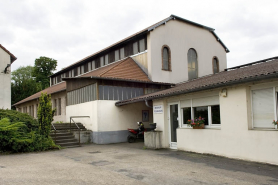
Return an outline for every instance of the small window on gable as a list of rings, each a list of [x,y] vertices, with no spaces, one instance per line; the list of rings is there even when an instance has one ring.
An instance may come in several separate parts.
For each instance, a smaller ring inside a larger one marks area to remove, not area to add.
[[[133,54],[137,54],[138,52],[138,42],[134,42],[133,45]]]
[[[115,50],[115,61],[118,61],[119,59],[119,50]]]
[[[198,67],[197,54],[195,50],[195,49],[192,48],[188,50],[188,55],[187,53],[188,59],[188,74],[189,80],[191,80],[197,78],[198,78]]]
[[[218,57],[214,57],[212,63],[213,61],[213,74],[215,74],[219,72],[219,62],[217,58]]]
[[[172,71],[171,70],[171,55],[170,50],[168,46],[164,45],[162,48],[162,70]]]

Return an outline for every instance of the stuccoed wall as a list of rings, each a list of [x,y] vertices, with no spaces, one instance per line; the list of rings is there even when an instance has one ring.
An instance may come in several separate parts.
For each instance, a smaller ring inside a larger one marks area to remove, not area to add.
[[[5,52],[1,47],[0,50],[0,88],[1,86],[0,95],[0,108],[7,109],[11,109],[11,73],[5,74],[3,73],[5,68],[6,68],[7,64],[10,64],[10,55]],[[8,67],[9,71],[11,70],[10,66],[9,68]]]
[[[153,121],[152,113],[152,109],[147,107],[144,102],[137,103],[124,106],[120,107],[116,107],[115,104],[116,101],[104,100],[98,100],[75,105],[67,106],[67,120],[68,122],[71,116],[90,116],[90,118],[74,118],[75,122],[80,122],[84,124],[86,128],[92,130],[92,136],[91,140],[95,143],[102,144],[122,142],[126,142],[129,132],[126,130],[129,128],[138,128],[137,123],[138,121],[142,121],[142,110],[149,110],[149,122],[145,122],[145,127],[149,127],[148,123]]]
[[[226,97],[219,96],[220,100],[221,128],[194,129],[183,127],[177,129],[177,149],[182,150],[191,151],[201,153],[206,153],[224,156],[234,158],[274,164],[278,165],[278,160],[277,156],[278,152],[277,142],[278,138],[278,130],[260,130],[252,129],[250,90],[249,85],[244,85],[240,86],[236,86],[227,88],[228,96]],[[169,126],[167,112],[168,114],[168,109],[164,111],[164,116],[159,114],[154,114],[154,121],[158,123],[158,127],[164,132],[163,137],[163,147],[169,148]],[[167,99],[154,101],[154,105],[160,105],[166,102],[183,100],[183,96],[177,96]],[[207,96],[208,91],[195,94],[199,96]],[[194,93],[192,93],[192,97],[194,97]]]
[[[227,68],[227,64],[226,53],[223,47],[209,31],[205,29],[201,28],[182,22],[178,20],[171,20],[164,25],[159,26],[155,30],[151,31],[147,38],[148,38],[148,73],[152,81],[161,82],[177,83],[188,80],[188,70],[187,53],[190,48],[194,48],[197,52],[198,64],[198,73],[199,77],[204,76],[209,74],[213,74],[212,62],[212,58],[217,55],[219,62],[219,70],[222,71]],[[171,64],[172,72],[162,70],[162,61],[161,50],[163,45],[168,45],[171,51]]]

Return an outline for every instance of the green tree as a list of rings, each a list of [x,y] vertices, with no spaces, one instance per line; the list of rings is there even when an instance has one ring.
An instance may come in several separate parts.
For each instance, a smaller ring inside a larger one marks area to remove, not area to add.
[[[11,73],[11,80],[12,78],[11,87],[11,94],[12,104],[14,104],[36,93],[41,90],[41,86],[38,82],[37,84],[36,81],[32,75],[33,67],[31,66],[27,66],[25,67],[20,67],[16,70]]]
[[[46,137],[49,137],[49,135],[51,128],[51,123],[53,120],[54,114],[56,110],[54,109],[53,111],[51,101],[51,95],[47,95],[47,93],[41,93],[41,96],[39,100],[39,105],[38,112],[37,117],[38,115],[38,119],[40,134]]]
[[[32,74],[35,78],[36,76],[36,81],[41,83],[42,87],[42,89],[49,87],[50,79],[49,81],[49,76],[52,75],[54,70],[56,70],[57,64],[57,60],[51,58],[45,57],[41,57],[37,59],[36,58],[34,68],[32,72]]]

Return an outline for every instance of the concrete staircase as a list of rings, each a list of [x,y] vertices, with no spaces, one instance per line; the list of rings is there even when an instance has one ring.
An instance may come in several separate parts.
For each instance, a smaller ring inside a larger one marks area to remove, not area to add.
[[[78,128],[73,122],[70,126],[70,123],[54,123],[52,127],[51,125],[51,131],[50,135],[56,144],[61,146],[62,147],[70,148],[71,147],[77,147],[82,146],[79,144],[79,140],[75,139],[75,138],[74,134],[69,130],[74,131],[79,131],[78,126],[79,127],[81,131],[87,130],[86,129],[83,124],[77,122]],[[56,136],[55,134],[55,130],[56,128]],[[55,126],[55,129],[54,128]]]

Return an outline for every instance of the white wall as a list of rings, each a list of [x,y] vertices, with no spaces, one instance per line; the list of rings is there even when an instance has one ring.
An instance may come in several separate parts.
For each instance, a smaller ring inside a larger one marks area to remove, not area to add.
[[[147,52],[145,52],[132,56],[132,58],[140,67],[147,75],[148,71],[148,65]]]
[[[4,74],[3,72],[7,65],[11,63],[10,56],[10,55],[5,52],[1,47],[0,49],[0,88],[1,86],[0,95],[0,108],[7,109],[11,109],[11,76],[10,72],[8,74]],[[8,68],[9,70],[10,71],[10,68]]]
[[[199,68],[198,73],[199,77],[213,73],[212,64],[212,57],[217,56],[219,60],[219,68],[222,72],[227,66],[226,57],[226,53],[223,47],[209,31],[205,29],[201,28],[182,22],[178,20],[172,20],[163,25],[158,27],[148,35],[148,64],[149,76],[153,81],[162,82],[178,83],[179,82],[188,80],[187,52],[190,48],[194,48],[197,52],[198,58],[198,66]],[[171,64],[172,72],[162,70],[162,65],[161,50],[163,45],[169,45],[171,52]]]
[[[277,159],[278,151],[277,143],[278,137],[278,130],[260,130],[252,129],[251,125],[250,108],[250,90],[249,85],[242,85],[244,86],[239,86],[227,88],[228,96],[224,97],[220,96],[220,103],[221,125],[219,129],[215,128],[197,129],[186,128],[186,127],[177,129],[177,149],[202,153],[209,153],[234,158],[269,163],[278,165],[278,157]],[[169,124],[167,119],[167,115],[163,115],[166,119],[163,120],[162,115],[154,114],[154,121],[163,126],[164,125],[163,131],[169,133]],[[184,100],[185,96],[176,96],[176,97],[159,100],[154,101],[154,105],[174,101]],[[209,91],[205,92],[188,94],[187,97],[201,96],[206,97]],[[164,147],[169,147],[169,137],[164,133]],[[167,110],[163,114],[167,114]]]
[[[98,100],[75,105],[71,105],[66,107],[66,119],[69,123],[70,116],[90,116],[90,118],[74,118],[75,121],[83,123],[86,128],[95,131],[112,131],[127,130],[127,128],[137,128],[137,122],[142,120],[142,110],[149,110],[149,122],[153,122],[152,109],[148,108],[143,102],[132,104],[120,107],[116,107],[115,104],[116,101],[106,100]],[[148,127],[148,123],[145,123],[145,126]]]

